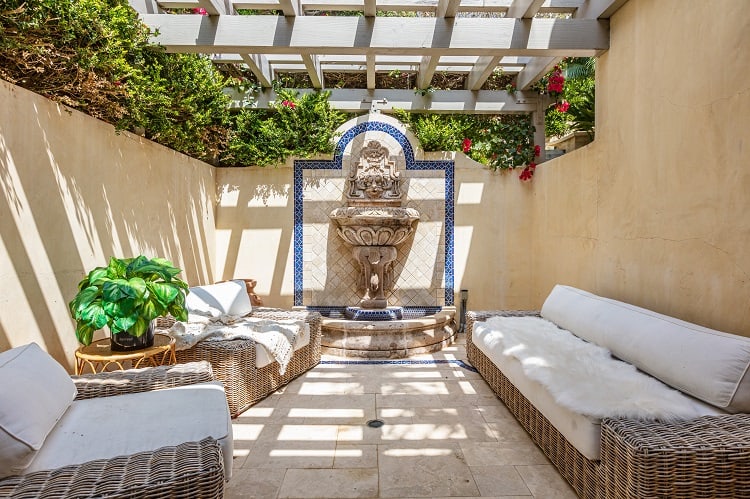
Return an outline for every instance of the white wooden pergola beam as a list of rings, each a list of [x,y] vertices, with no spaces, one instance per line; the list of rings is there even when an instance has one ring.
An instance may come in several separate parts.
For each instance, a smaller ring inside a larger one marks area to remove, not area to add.
[[[377,10],[382,11],[439,12],[441,0],[377,0]],[[304,11],[364,11],[364,0],[300,0]],[[456,6],[456,11],[465,12],[505,12],[512,4],[514,0],[460,0]],[[568,12],[572,13],[582,5],[587,0],[544,0],[537,11],[555,13]],[[276,0],[257,0],[253,2],[242,1],[234,2],[236,8],[258,8],[259,3],[263,5]]]
[[[273,73],[268,59],[263,54],[242,54],[241,56],[242,60],[249,68],[253,73],[262,87],[271,87],[271,82],[273,79]]]
[[[303,14],[299,0],[278,0],[279,4],[284,16],[288,16],[290,17],[299,15]]]
[[[519,18],[533,18],[539,11],[545,0],[514,0],[507,10],[506,17]]]
[[[590,19],[603,18],[608,18],[627,2],[627,0],[588,0],[574,12],[574,18],[586,18]]]
[[[157,0],[161,8],[166,9],[183,9],[204,8],[209,15],[217,15],[234,14],[233,4],[228,0]],[[133,6],[134,1],[129,1],[130,5]],[[144,0],[134,0],[140,2]]]
[[[309,54],[302,54],[302,59],[311,81],[312,87],[316,89],[321,89],[323,85],[323,73],[317,56]]]
[[[539,57],[531,60],[518,74],[516,78],[516,85],[518,90],[527,90],[529,86],[536,82],[544,75],[548,72],[557,64],[561,61],[562,57]]]
[[[451,18],[455,17],[462,0],[439,0],[437,5],[436,12],[437,17]]]
[[[137,12],[143,14],[157,14],[163,11],[159,6],[156,0],[129,0],[130,6]]]
[[[578,19],[536,19],[524,20],[500,18],[417,18],[381,17],[372,18],[340,16],[287,18],[278,16],[208,16],[144,14],[141,19],[151,28],[159,31],[151,40],[163,46],[170,52],[205,53],[233,53],[362,54],[372,51],[382,54],[431,56],[454,55],[509,55],[550,57],[591,56],[609,48],[609,24],[608,20]]]
[[[440,60],[439,56],[426,56],[421,59],[417,76],[417,89],[425,89],[429,87],[437,67]]]
[[[376,88],[376,56],[369,52],[366,56],[366,67],[367,89],[372,90]]]
[[[524,94],[520,92],[511,95],[504,91],[484,91],[474,92],[466,90],[438,90],[428,96],[421,96],[410,90],[378,89],[374,90],[358,89],[332,89],[328,101],[333,108],[347,112],[357,112],[370,110],[373,102],[379,101],[377,109],[388,112],[398,108],[411,112],[491,114],[504,113],[528,113],[536,111],[538,98],[536,94]],[[225,89],[231,100],[231,108],[269,109],[276,98],[276,94],[270,89],[252,95],[252,100],[233,89]],[[314,90],[298,88],[297,92],[304,94]]]
[[[376,0],[364,0],[364,15],[370,17],[375,17],[377,12],[376,7]]]
[[[502,58],[501,56],[481,56],[477,62],[474,68],[469,72],[466,83],[466,89],[471,90],[479,90],[484,83],[491,74]]]

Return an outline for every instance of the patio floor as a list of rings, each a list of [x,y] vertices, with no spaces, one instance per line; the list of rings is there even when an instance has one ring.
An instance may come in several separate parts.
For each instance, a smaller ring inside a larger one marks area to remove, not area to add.
[[[462,334],[458,342],[440,352],[407,359],[421,363],[399,364],[345,364],[349,360],[324,355],[321,364],[244,413],[234,421],[235,452],[233,477],[228,486],[225,498],[326,498],[493,497],[576,498],[574,493],[478,374],[453,361],[466,359]],[[383,420],[385,425],[379,428],[368,427],[365,422],[376,418]]]

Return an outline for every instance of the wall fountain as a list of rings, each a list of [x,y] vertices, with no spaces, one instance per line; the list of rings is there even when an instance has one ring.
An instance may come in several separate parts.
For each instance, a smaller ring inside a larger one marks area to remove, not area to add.
[[[346,175],[343,196],[346,205],[331,210],[329,217],[338,235],[350,249],[354,266],[358,268],[357,290],[360,298],[358,304],[345,307],[344,318],[328,318],[323,321],[323,350],[337,355],[373,358],[401,358],[414,354],[436,351],[453,340],[455,309],[444,306],[438,313],[417,317],[405,317],[403,306],[389,304],[395,280],[394,270],[400,252],[408,254],[408,245],[420,222],[420,211],[404,205],[405,195],[401,174],[393,158],[395,154],[379,140],[364,140],[358,150],[352,150],[348,163],[341,165]]]

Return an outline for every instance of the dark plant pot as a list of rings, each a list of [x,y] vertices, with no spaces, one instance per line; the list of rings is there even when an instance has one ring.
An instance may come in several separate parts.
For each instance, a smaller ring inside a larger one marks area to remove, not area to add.
[[[122,332],[115,334],[111,334],[110,338],[111,348],[112,351],[130,351],[144,349],[153,346],[154,342],[154,323],[152,320],[146,332],[139,337],[130,334],[126,332]]]

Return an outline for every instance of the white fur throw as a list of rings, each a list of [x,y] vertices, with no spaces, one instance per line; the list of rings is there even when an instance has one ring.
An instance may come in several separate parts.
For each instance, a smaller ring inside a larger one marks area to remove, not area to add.
[[[279,363],[279,374],[283,375],[294,351],[294,347],[300,334],[307,325],[303,321],[289,320],[274,320],[223,315],[216,317],[204,317],[196,315],[189,315],[189,322],[175,322],[167,332],[171,337],[175,338],[175,349],[180,350],[190,348],[200,341],[223,341],[235,339],[251,339],[267,351],[270,357]]]
[[[617,417],[652,420],[670,420],[691,419],[702,415],[696,407],[694,401],[678,391],[637,370],[634,366],[611,357],[609,350],[582,340],[568,331],[559,328],[552,322],[536,317],[493,317],[483,323],[479,322],[474,326],[477,333],[485,336],[485,344],[490,348],[502,348],[503,354],[512,356],[519,360],[526,375],[546,388],[558,404],[572,411],[594,418]]]

